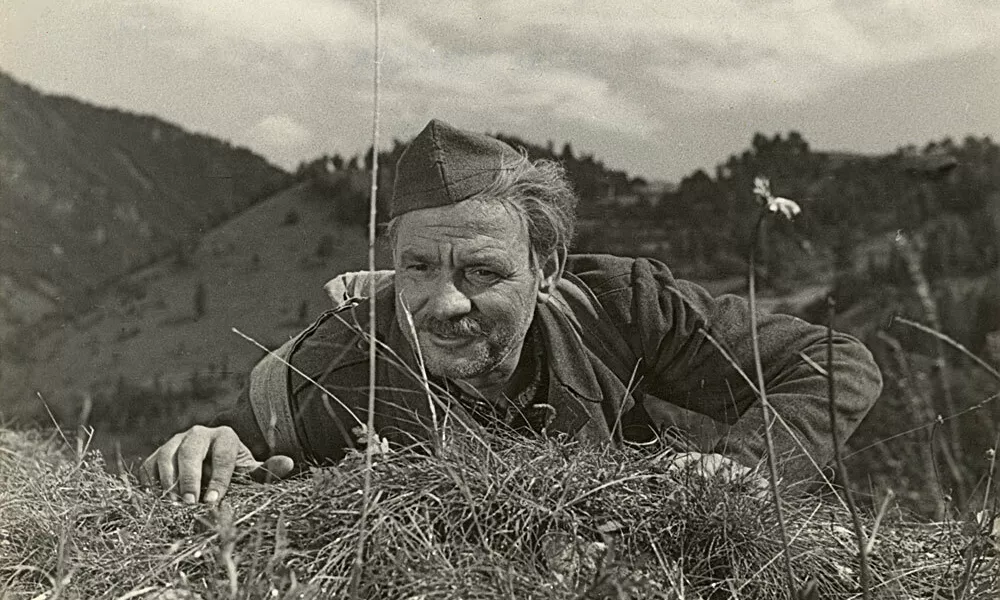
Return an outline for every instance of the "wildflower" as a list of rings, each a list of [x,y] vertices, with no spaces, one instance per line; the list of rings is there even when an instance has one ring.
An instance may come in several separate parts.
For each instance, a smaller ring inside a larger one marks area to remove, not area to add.
[[[380,436],[374,431],[368,433],[366,424],[362,424],[351,429],[359,446],[365,447],[369,444],[372,444],[373,455],[386,455],[390,453],[389,443],[387,439]]]
[[[754,179],[754,187],[753,192],[759,201],[765,204],[767,208],[770,212],[783,214],[786,218],[790,220],[801,212],[801,208],[795,201],[782,197],[777,197],[772,194],[769,179],[765,177],[759,176]]]

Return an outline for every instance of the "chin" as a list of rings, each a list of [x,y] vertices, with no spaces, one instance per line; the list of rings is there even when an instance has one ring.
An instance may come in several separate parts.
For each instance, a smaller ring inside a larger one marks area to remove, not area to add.
[[[443,349],[437,348],[429,344],[422,344],[423,356],[428,372],[434,375],[455,379],[470,379],[484,375],[496,367],[495,361],[491,357],[485,344],[477,344],[471,348],[463,348],[461,354]]]

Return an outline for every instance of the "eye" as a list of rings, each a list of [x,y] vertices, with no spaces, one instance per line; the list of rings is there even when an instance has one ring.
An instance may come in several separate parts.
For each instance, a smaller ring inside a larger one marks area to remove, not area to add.
[[[500,273],[488,268],[478,267],[466,271],[466,279],[475,285],[490,285],[499,281],[502,277]]]
[[[410,263],[404,267],[407,272],[414,273],[426,273],[429,269],[429,265],[425,263]]]

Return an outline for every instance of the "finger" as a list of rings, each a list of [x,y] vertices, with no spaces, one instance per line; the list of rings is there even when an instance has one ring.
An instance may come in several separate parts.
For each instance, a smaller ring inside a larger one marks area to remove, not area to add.
[[[294,469],[294,461],[290,457],[282,455],[277,455],[269,458],[258,467],[251,472],[251,477],[256,481],[260,483],[271,483],[283,479],[291,474]]]
[[[158,451],[157,456],[156,464],[160,485],[162,490],[169,493],[172,498],[177,499],[176,487],[175,452],[166,452]]]
[[[145,487],[152,487],[157,480],[156,475],[156,452],[145,459],[138,470],[138,476],[140,484]]]
[[[178,490],[184,503],[193,504],[199,501],[203,464],[209,451],[211,436],[206,430],[193,429],[183,440],[177,451],[177,470]]]
[[[703,455],[694,451],[689,453],[677,453],[671,460],[669,468],[672,470],[683,470],[693,463],[702,460]]]
[[[236,436],[216,435],[211,444],[210,457],[211,476],[205,490],[204,501],[208,503],[218,502],[227,493],[236,464],[239,448],[242,444]]]

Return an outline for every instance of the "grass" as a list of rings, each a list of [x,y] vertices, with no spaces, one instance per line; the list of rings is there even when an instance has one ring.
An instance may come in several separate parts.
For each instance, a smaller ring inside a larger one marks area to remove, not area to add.
[[[769,502],[749,480],[729,482],[675,469],[646,451],[587,447],[560,440],[491,433],[489,448],[462,432],[454,432],[433,456],[413,449],[377,456],[371,473],[371,496],[365,528],[366,544],[358,595],[363,598],[787,598],[781,543]],[[201,598],[321,598],[342,596],[351,580],[363,501],[364,454],[356,452],[336,467],[315,468],[293,480],[269,485],[241,481],[218,507],[179,505],[141,487],[127,474],[109,476],[98,453],[76,457],[65,442],[33,432],[3,430],[0,441],[0,598],[164,598],[164,590],[192,592]],[[875,598],[996,598],[999,550],[989,522],[918,523],[891,509],[882,520],[871,558]],[[856,549],[846,509],[818,498],[786,496],[783,505],[797,574],[814,582],[822,598],[859,598]]]

